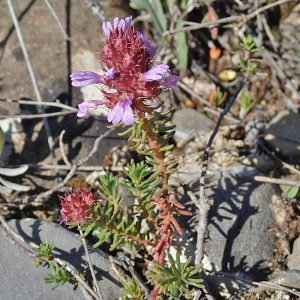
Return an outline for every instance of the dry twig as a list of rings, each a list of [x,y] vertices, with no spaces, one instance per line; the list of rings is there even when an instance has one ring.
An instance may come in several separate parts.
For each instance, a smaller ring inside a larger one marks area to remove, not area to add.
[[[80,167],[81,166],[91,158],[97,150],[100,142],[102,140],[115,130],[115,128],[111,128],[103,134],[96,139],[95,141],[92,149],[88,155],[77,162],[77,163],[73,165],[68,173],[62,182],[56,185],[56,186],[49,190],[41,194],[37,197],[38,202],[39,201],[50,196],[53,192],[57,191],[61,188],[65,186],[68,181],[72,178],[79,166]]]
[[[168,35],[173,34],[180,32],[184,32],[196,30],[204,28],[212,28],[222,24],[231,23],[241,23],[243,24],[254,18],[259,14],[264,12],[276,6],[281,5],[288,2],[295,1],[297,0],[278,0],[278,1],[271,3],[259,8],[253,12],[246,15],[234,16],[219,19],[213,22],[204,22],[202,23],[184,27],[180,29],[177,29],[165,32],[164,35]]]
[[[47,101],[40,102],[28,100],[16,99],[4,98],[6,99],[0,98],[1,103],[2,102],[11,103],[15,103],[27,105],[40,106],[44,106],[55,107],[65,109],[74,112],[78,112],[78,109],[75,108],[65,104],[63,104],[59,102],[45,102]],[[55,100],[58,101],[60,100]]]
[[[300,187],[300,181],[295,181],[284,179],[273,178],[264,176],[254,176],[254,180],[260,182],[271,183],[281,185],[289,186]]]
[[[62,32],[65,39],[66,40],[70,40],[70,38],[66,32],[56,13],[53,7],[49,1],[48,0],[44,0],[48,8],[53,16],[59,27],[61,31]]]
[[[84,235],[81,230],[80,228],[79,230],[81,239],[84,249],[86,256],[86,257],[88,264],[93,280],[95,286],[100,300],[103,300],[103,296],[102,296],[98,281],[97,281],[94,270],[93,265],[91,261],[90,255],[89,252],[86,241]]]
[[[65,132],[65,130],[62,130],[59,136],[59,143],[60,149],[62,156],[63,160],[68,167],[71,167],[71,164],[67,157],[67,156],[64,149],[63,139]]]
[[[30,60],[29,57],[28,53],[19,24],[18,20],[15,13],[11,0],[6,0],[16,32],[23,54],[28,70],[33,86],[36,97],[38,102],[43,102],[38,86],[37,80]],[[48,139],[48,143],[49,147],[52,157],[54,163],[56,164],[56,158],[54,150],[54,143],[49,123],[46,117],[45,118],[44,116],[43,121]],[[44,109],[40,108],[40,113],[44,113]]]
[[[36,119],[43,118],[56,117],[66,115],[73,114],[76,112],[68,111],[60,111],[62,112],[45,113],[39,114],[35,114],[17,115],[0,115],[0,119],[10,120],[27,119]]]
[[[242,89],[247,83],[247,79],[243,78],[239,83],[235,91],[231,96],[229,100],[224,109],[220,115],[211,135],[208,142],[203,155],[202,167],[200,176],[199,183],[200,188],[196,195],[190,194],[190,197],[196,198],[198,213],[197,238],[197,250],[195,262],[196,265],[202,261],[204,251],[203,246],[205,236],[207,228],[208,222],[208,215],[210,208],[211,204],[206,196],[205,191],[205,181],[208,165],[208,161],[212,145],[220,126],[222,121],[224,117],[228,112]]]

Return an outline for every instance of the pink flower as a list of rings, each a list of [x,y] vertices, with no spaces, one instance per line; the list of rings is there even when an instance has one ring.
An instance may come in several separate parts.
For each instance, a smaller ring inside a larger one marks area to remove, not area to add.
[[[88,100],[90,101],[85,101],[79,104],[78,106],[79,110],[77,114],[78,117],[84,117],[89,115],[90,111],[100,105],[106,104],[105,103],[105,101],[101,100]]]
[[[102,27],[106,38],[105,44],[101,52],[101,60],[106,70],[103,75],[85,71],[75,72],[71,74],[71,78],[73,86],[81,86],[91,84],[101,84],[100,88],[105,97],[105,100],[93,100],[84,102],[79,105],[78,117],[87,116],[91,110],[95,108],[99,105],[104,105],[111,110],[108,116],[108,121],[114,124],[121,122],[128,126],[133,124],[135,115],[141,116],[152,109],[147,106],[148,100],[158,101],[158,95],[165,89],[174,88],[177,84],[179,77],[174,75],[170,75],[170,69],[168,65],[164,64],[154,65],[153,59],[156,49],[144,35],[136,30],[132,25],[132,17],[128,17],[120,20],[117,16],[112,23],[108,22],[104,22]]]
[[[92,192],[88,190],[78,189],[73,192],[60,198],[62,207],[60,211],[62,217],[64,222],[67,223],[71,221],[80,223],[81,224],[85,222],[89,218],[89,213],[96,201],[94,196]]]
[[[132,99],[128,97],[128,98],[119,101],[110,112],[108,116],[108,122],[112,122],[113,126],[121,121],[126,125],[132,125],[134,122],[134,118],[133,111],[131,107],[132,101]]]

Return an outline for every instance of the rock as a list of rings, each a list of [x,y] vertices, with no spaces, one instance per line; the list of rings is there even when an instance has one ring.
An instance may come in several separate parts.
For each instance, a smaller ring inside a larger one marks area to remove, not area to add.
[[[213,127],[214,123],[213,121],[204,115],[193,109],[189,108],[183,108],[183,109],[176,111],[173,116],[172,121],[175,126],[176,124],[176,130],[174,138],[177,143],[183,142],[188,139],[194,135],[201,133],[205,133]]]
[[[300,115],[286,110],[278,113],[271,121],[268,125],[264,135],[264,139],[270,147],[272,149],[279,155],[283,157],[287,161],[290,163],[300,163],[300,138],[299,134],[300,120]]]
[[[275,240],[273,234],[266,230],[275,225],[269,207],[269,202],[273,194],[279,194],[279,190],[274,186],[270,184],[261,184],[220,173],[208,178],[207,183],[206,193],[209,199],[213,200],[213,204],[209,216],[209,222],[207,235],[205,240],[204,249],[207,256],[203,262],[206,269],[224,272],[249,280],[264,280],[270,272],[269,267],[269,262],[272,257]],[[190,233],[195,227],[194,219],[184,230],[185,234],[184,239],[189,241],[185,255],[194,257],[196,250],[195,239],[196,233]],[[220,295],[221,290],[219,277],[216,285],[216,276],[211,276],[206,279],[211,284],[217,295]],[[227,279],[221,280],[229,291],[235,290],[232,283],[227,287],[227,283],[233,281]],[[198,189],[198,181],[192,184],[191,189],[195,191]],[[184,225],[188,223],[188,219],[185,219]]]
[[[0,255],[1,259],[0,290],[2,299],[38,300],[43,299],[51,300],[68,299],[73,300],[78,299],[84,299],[83,295],[80,289],[73,290],[73,286],[67,283],[61,287],[51,290],[54,285],[49,285],[44,282],[45,276],[49,273],[49,269],[45,267],[36,267],[33,258],[28,256],[11,242],[6,236],[2,235],[0,239]],[[23,220],[13,220],[9,221],[9,225],[27,241],[38,244],[47,239],[54,242],[55,246],[54,254],[58,257],[66,261],[74,266],[82,272],[87,269],[87,265],[83,248],[79,237],[62,227],[56,224],[32,219],[25,219]],[[109,268],[108,259],[103,256],[98,251],[94,251],[91,255],[91,259],[95,266],[95,271],[100,287],[104,299],[114,299],[120,296],[121,292],[119,283],[114,278]],[[88,278],[89,282],[92,279]]]
[[[231,275],[228,277],[213,275],[207,275],[206,279],[213,294],[217,298],[224,297],[237,291],[248,287],[243,281],[229,277],[231,276],[242,278],[248,280],[265,280],[267,276],[270,272],[269,267],[269,262],[273,254],[275,240],[273,235],[266,230],[274,225],[271,212],[269,208],[269,202],[273,194],[279,194],[279,190],[271,184],[259,184],[249,180],[246,181],[240,178],[222,174],[216,174],[208,178],[206,192],[209,199],[213,200],[213,205],[210,212],[208,230],[204,246],[204,250],[206,254],[203,264],[206,269],[223,272]],[[196,236],[195,232],[191,233],[195,227],[195,220],[191,219],[190,226],[185,228],[185,233],[184,240],[189,241],[185,255],[194,257],[196,250],[195,240]],[[191,187],[195,192],[198,188],[198,181],[194,182]],[[185,220],[186,225],[189,220]]]
[[[269,209],[269,202],[273,194],[278,194],[279,191],[273,186],[269,184],[258,184],[253,182],[238,180],[226,177],[220,179],[218,187],[207,190],[207,196],[212,199],[214,203],[210,213],[210,219],[208,229],[208,237],[205,243],[205,250],[212,262],[214,269],[231,272],[239,272],[248,274],[257,280],[264,279],[268,272],[268,261],[272,257],[274,246],[274,236],[266,230],[274,224],[271,212]]]
[[[294,241],[292,253],[288,257],[287,263],[289,270],[300,270],[300,237],[299,237]],[[300,285],[300,281],[299,279],[299,283]]]
[[[274,278],[268,281],[268,282],[273,283],[290,288],[299,289],[300,287],[300,271],[296,270],[292,271],[285,272],[280,274]],[[252,287],[249,291],[249,292],[260,293],[269,289],[272,289],[272,287],[269,288],[265,286],[260,286],[256,287]]]

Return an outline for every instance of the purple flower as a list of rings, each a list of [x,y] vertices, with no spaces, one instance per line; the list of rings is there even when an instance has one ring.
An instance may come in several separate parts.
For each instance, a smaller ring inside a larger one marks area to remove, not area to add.
[[[168,77],[164,77],[164,78],[160,80],[160,86],[163,88],[175,88],[180,78],[179,76],[173,75],[169,75]]]
[[[72,83],[73,86],[83,86],[88,85],[101,83],[103,82],[102,78],[103,77],[98,74],[93,72],[87,71],[80,71],[76,72],[73,72],[70,76]]]
[[[116,30],[118,28],[123,30],[123,32],[125,32],[129,29],[131,28],[132,18],[132,16],[129,16],[124,19],[120,19],[117,17],[114,18],[113,24],[110,22],[103,22],[102,28],[105,35],[108,37],[112,31]]]
[[[169,71],[169,66],[165,64],[159,64],[151,69],[145,73],[144,78],[147,81],[153,81],[162,79],[165,73]]]
[[[103,22],[102,28],[105,35],[108,36],[109,36],[110,32],[114,31],[113,30],[112,25],[110,22]]]
[[[120,100],[109,113],[107,118],[108,122],[112,122],[113,126],[121,121],[126,125],[132,125],[134,122],[134,117],[132,107],[131,109],[132,100],[129,96],[127,98]]]
[[[104,73],[107,78],[112,80],[116,78],[117,74],[117,71],[113,68],[109,69],[108,71],[104,72]]]
[[[137,32],[137,33],[141,38],[144,45],[144,46],[148,52],[151,58],[153,58],[154,57],[156,53],[156,49],[147,38],[145,38],[143,34],[141,32]]]
[[[89,115],[90,111],[96,108],[97,106],[105,104],[105,101],[101,100],[88,100],[90,101],[85,101],[79,104],[78,106],[79,110],[77,114],[78,117],[85,117]]]

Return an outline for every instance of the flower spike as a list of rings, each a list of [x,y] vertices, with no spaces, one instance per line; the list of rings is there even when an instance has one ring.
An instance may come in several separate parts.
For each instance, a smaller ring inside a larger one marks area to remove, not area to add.
[[[116,18],[111,22],[104,22],[102,28],[106,38],[104,46],[101,52],[101,60],[105,70],[102,75],[93,72],[85,71],[75,72],[71,74],[72,85],[77,86],[82,86],[92,84],[101,84],[100,88],[105,98],[103,101],[97,100],[87,101],[80,104],[79,109],[78,116],[83,117],[88,115],[90,111],[100,105],[104,105],[110,109],[107,121],[116,124],[120,122],[128,126],[133,124],[135,119],[134,115],[144,115],[152,110],[148,107],[149,100],[153,100],[157,101],[159,95],[164,89],[175,88],[180,77],[170,74],[170,67],[165,64],[161,64],[155,65],[153,58],[156,52],[155,48],[143,34],[135,29],[132,24],[132,17],[130,16],[123,19]]]

